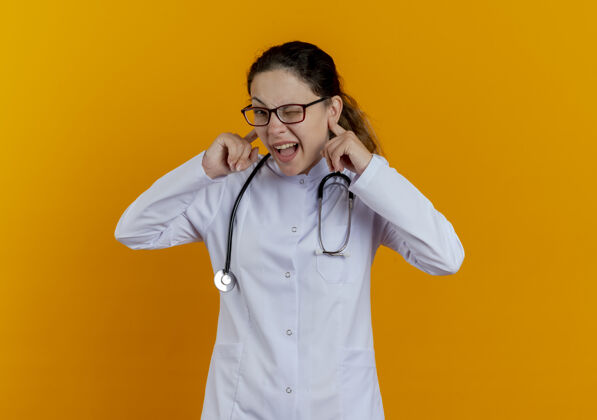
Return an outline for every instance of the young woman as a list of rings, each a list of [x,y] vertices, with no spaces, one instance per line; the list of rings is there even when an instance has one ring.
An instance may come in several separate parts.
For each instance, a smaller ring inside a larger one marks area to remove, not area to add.
[[[319,420],[328,419],[381,420],[384,414],[376,368],[370,310],[370,269],[377,248],[382,244],[396,251],[415,267],[434,276],[457,273],[464,258],[464,250],[450,222],[434,208],[430,201],[381,157],[373,131],[354,100],[343,92],[333,59],[315,45],[296,41],[272,47],[261,55],[249,70],[247,84],[251,104],[241,111],[253,129],[243,137],[233,133],[221,133],[207,149],[157,180],[126,209],[116,227],[115,238],[132,249],[158,249],[204,240],[211,259],[220,298],[218,327],[208,374],[202,416],[206,420]],[[263,157],[251,143],[259,136],[269,153]]]

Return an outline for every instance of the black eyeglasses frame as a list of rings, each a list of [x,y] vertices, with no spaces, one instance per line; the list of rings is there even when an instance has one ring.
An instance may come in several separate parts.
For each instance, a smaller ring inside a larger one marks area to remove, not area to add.
[[[326,96],[318,99],[310,103],[306,104],[299,104],[295,103],[285,104],[275,108],[270,109],[263,107],[256,107],[249,105],[240,110],[249,125],[254,126],[266,126],[269,124],[272,112],[275,112],[277,117],[282,123],[287,124],[294,124],[302,122],[306,117],[306,108],[322,101],[330,97]],[[285,107],[291,105],[295,105],[303,107],[303,117],[300,121],[290,122],[284,122],[280,117],[277,112],[279,108]],[[252,124],[248,119],[245,112],[250,109],[260,109],[268,112],[268,116],[266,124]]]

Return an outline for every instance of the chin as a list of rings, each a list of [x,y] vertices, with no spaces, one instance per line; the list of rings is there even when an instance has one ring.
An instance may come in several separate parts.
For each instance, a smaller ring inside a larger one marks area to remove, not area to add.
[[[298,175],[302,173],[306,170],[307,166],[306,164],[300,162],[302,157],[296,156],[292,161],[287,163],[285,162],[281,162],[276,158],[275,154],[270,151],[272,157],[276,162],[282,172],[287,176],[294,176]]]

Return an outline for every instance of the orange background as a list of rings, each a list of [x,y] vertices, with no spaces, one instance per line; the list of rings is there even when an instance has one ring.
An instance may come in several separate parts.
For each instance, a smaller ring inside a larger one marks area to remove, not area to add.
[[[451,277],[430,276],[409,265],[395,252],[382,247],[373,266],[372,311],[378,374],[387,419],[597,419],[597,300],[595,200],[597,6],[591,1],[521,1],[307,2],[99,2],[3,2],[0,8],[0,117],[3,233],[0,293],[0,419],[199,419],[218,314],[218,298],[205,245],[192,244],[153,251],[132,251],[114,239],[114,228],[124,209],[159,177],[204,150],[220,132],[249,132],[239,111],[247,102],[245,74],[257,55],[271,45],[297,39],[317,44],[334,58],[346,88],[370,117],[391,165],[412,181],[452,223],[467,253],[460,271]]]

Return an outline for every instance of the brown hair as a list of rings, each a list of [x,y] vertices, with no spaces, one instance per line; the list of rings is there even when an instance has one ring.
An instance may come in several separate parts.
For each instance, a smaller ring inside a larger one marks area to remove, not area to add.
[[[251,66],[247,74],[247,88],[250,96],[251,82],[256,75],[262,72],[280,69],[287,70],[309,85],[316,95],[330,97],[339,95],[343,102],[343,108],[338,124],[347,130],[352,130],[370,152],[382,155],[381,147],[367,116],[359,107],[356,100],[342,90],[342,77],[337,73],[335,64],[331,56],[313,44],[299,41],[293,41],[274,46],[263,52]],[[323,102],[328,106],[331,102],[330,98]],[[330,131],[330,137],[335,136]]]

